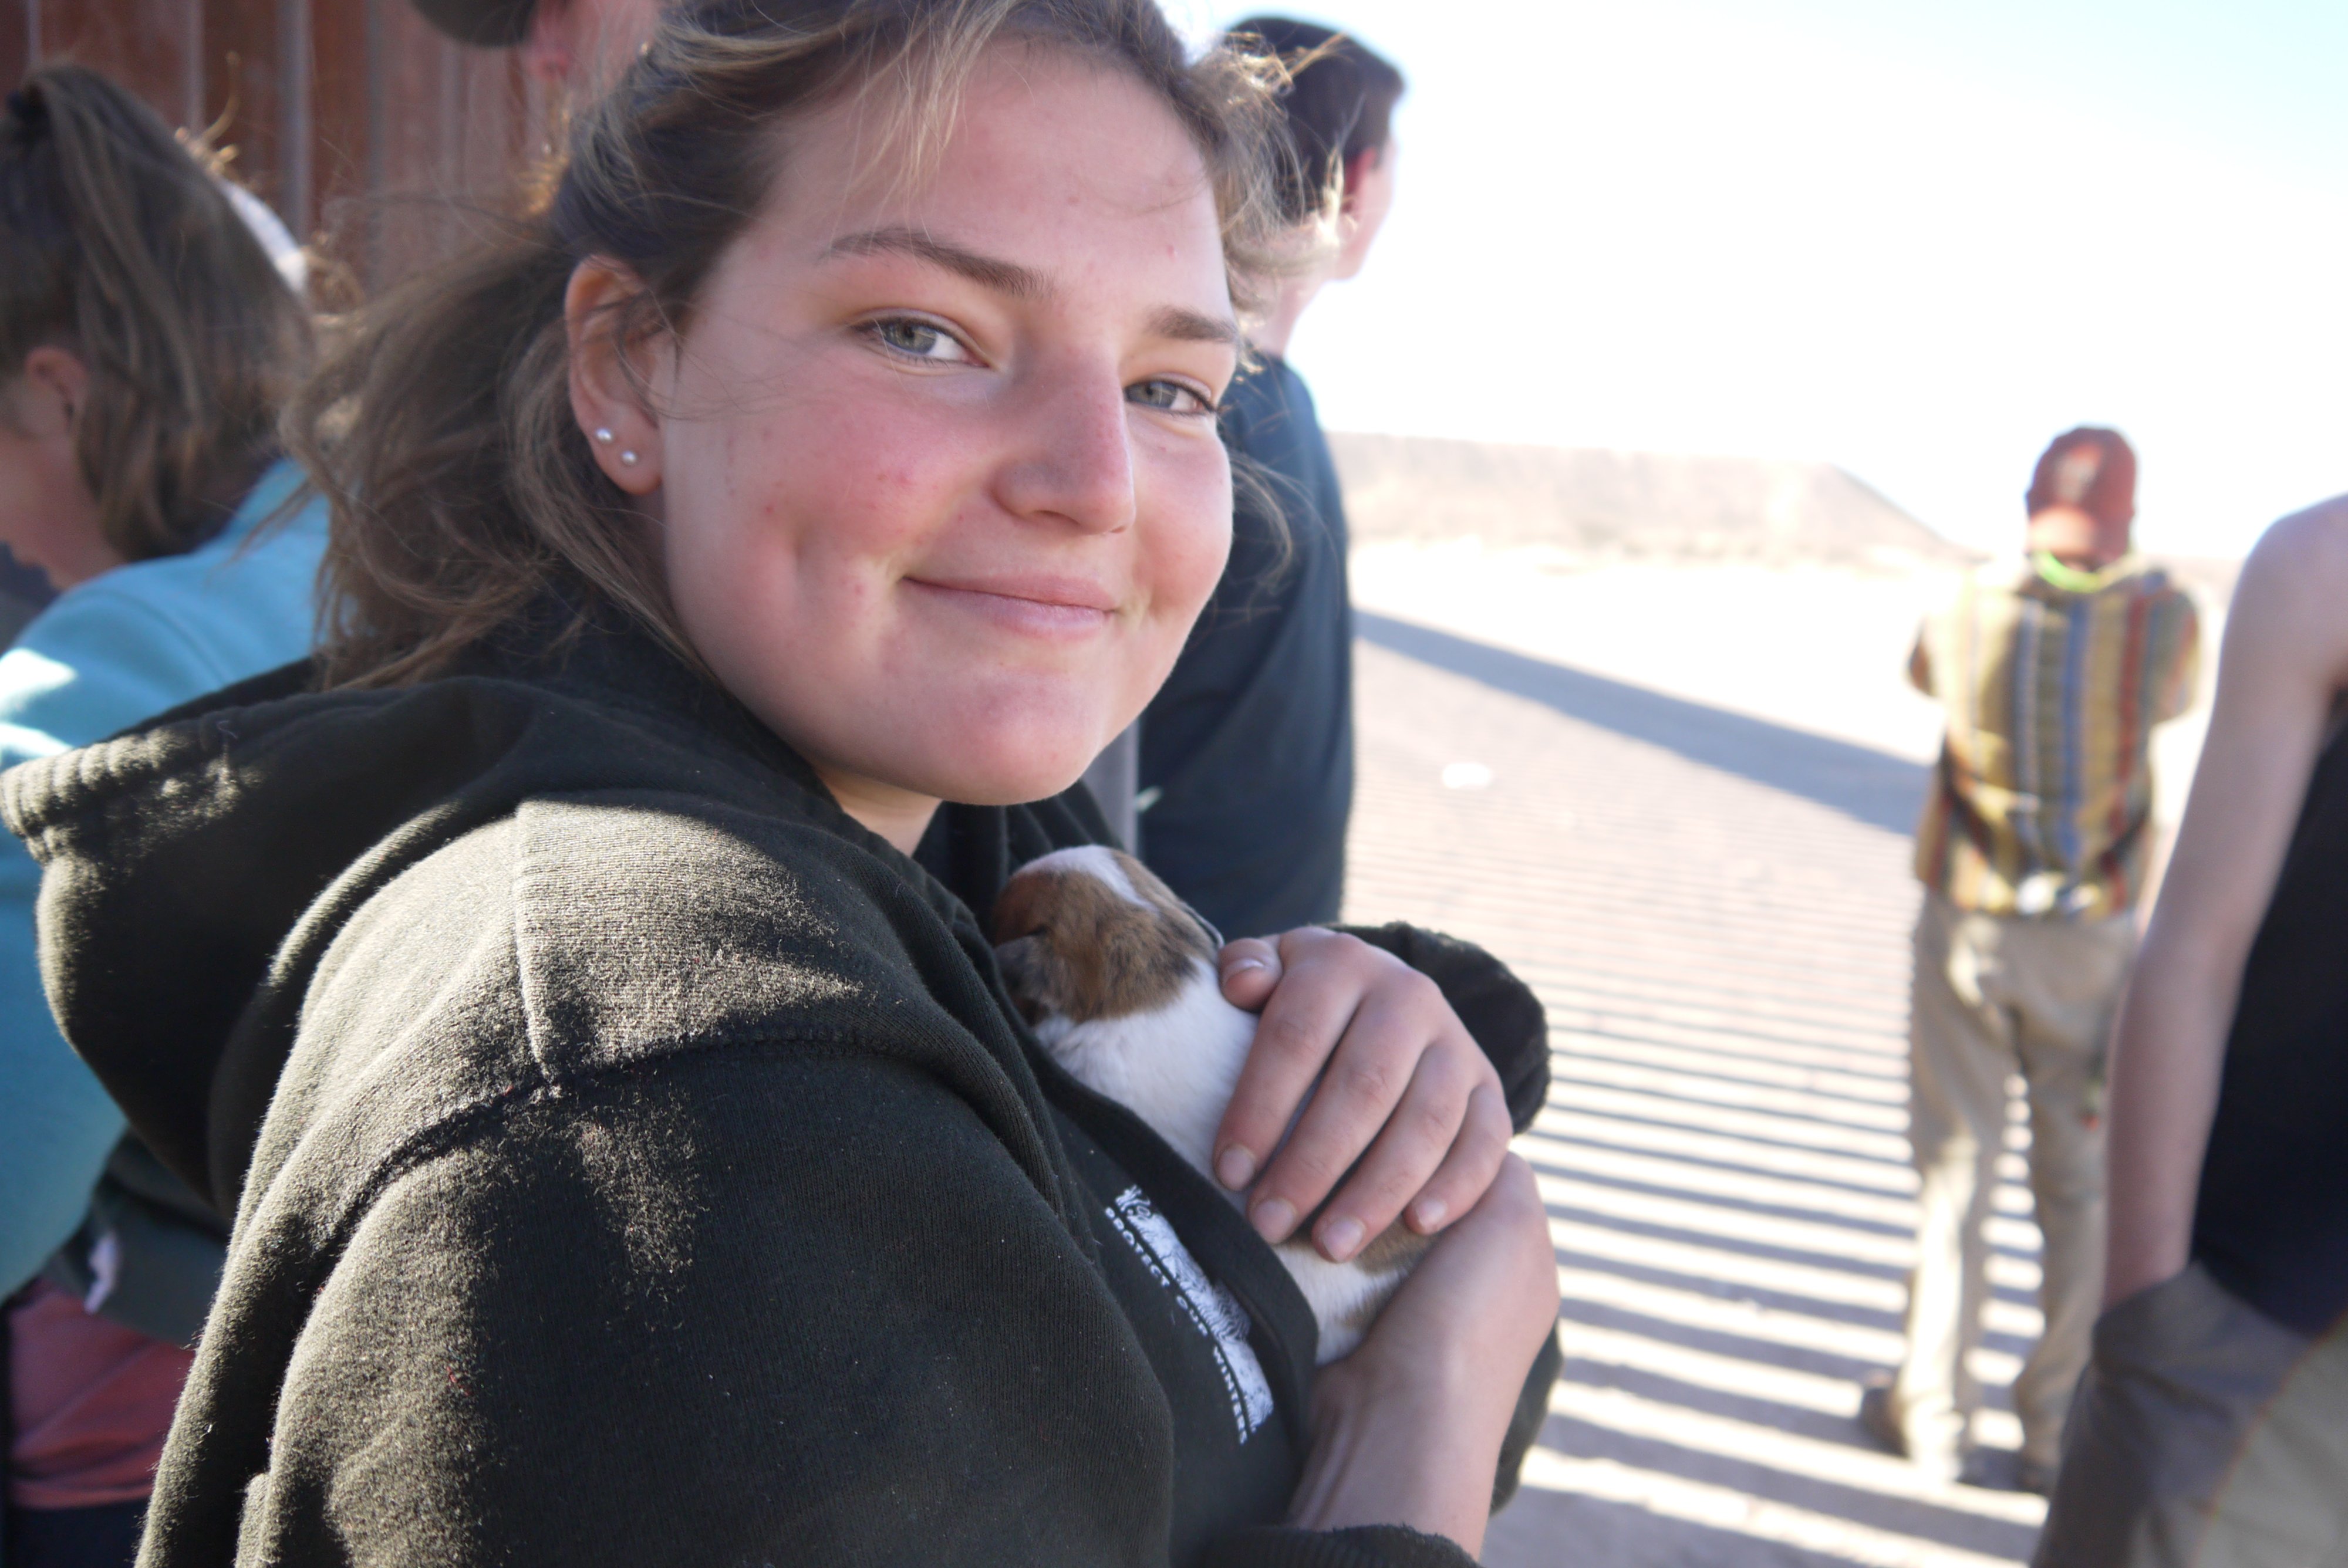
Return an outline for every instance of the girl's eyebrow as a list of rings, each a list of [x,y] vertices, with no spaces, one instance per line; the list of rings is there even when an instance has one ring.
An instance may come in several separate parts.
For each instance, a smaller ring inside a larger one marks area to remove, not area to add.
[[[1235,322],[1181,307],[1162,307],[1151,316],[1149,326],[1153,335],[1175,341],[1212,343],[1238,347],[1241,336]]]
[[[822,261],[839,255],[900,254],[948,270],[995,292],[1021,302],[1044,299],[1053,291],[1042,273],[1010,261],[986,256],[905,227],[890,227],[857,232],[833,241],[824,251]]]
[[[821,261],[842,255],[897,254],[940,267],[1014,301],[1026,302],[1046,299],[1054,290],[1045,274],[1014,262],[988,256],[903,226],[863,231],[837,239],[826,247]],[[1152,314],[1148,328],[1154,335],[1174,341],[1239,344],[1241,336],[1234,321],[1180,307],[1166,306]]]

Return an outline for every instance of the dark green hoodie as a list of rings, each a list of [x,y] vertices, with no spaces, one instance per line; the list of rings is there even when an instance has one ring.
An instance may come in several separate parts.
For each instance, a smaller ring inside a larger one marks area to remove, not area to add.
[[[144,1562],[160,1563],[1459,1563],[1451,1545],[1395,1529],[1316,1534],[1276,1527],[1301,1466],[1314,1328],[1299,1296],[1232,1206],[1127,1113],[1073,1084],[1034,1046],[1004,998],[981,921],[1008,871],[1032,856],[1103,834],[1088,797],[942,814],[917,866],[842,815],[803,763],[731,700],[634,633],[606,631],[554,658],[486,658],[469,673],[401,691],[303,696],[299,671],[264,678],[109,743],[18,769],[5,780],[5,818],[47,866],[40,909],[46,981],[64,1028],[160,1158],[236,1222],[227,1270],[159,1477]],[[1546,1087],[1546,1031],[1530,994],[1478,950],[1396,927],[1372,935],[1436,977],[1500,1066],[1521,1119]]]

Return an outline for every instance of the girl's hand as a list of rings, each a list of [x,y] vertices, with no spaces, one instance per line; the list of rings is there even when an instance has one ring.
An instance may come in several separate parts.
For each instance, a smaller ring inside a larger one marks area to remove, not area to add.
[[[1401,1217],[1417,1234],[1433,1235],[1478,1203],[1499,1168],[1512,1130],[1499,1078],[1432,980],[1394,957],[1354,937],[1308,927],[1271,940],[1251,938],[1226,945],[1220,958],[1223,994],[1236,1006],[1262,1012],[1254,1042],[1215,1140],[1215,1175],[1231,1191],[1254,1186],[1247,1205],[1251,1224],[1269,1242],[1284,1241],[1360,1161],[1313,1226],[1313,1244],[1331,1261],[1344,1261]]]
[[[1481,1549],[1500,1450],[1525,1380],[1557,1317],[1560,1298],[1547,1217],[1529,1165],[1510,1154],[1480,1202],[1431,1248],[1354,1352],[1320,1370],[1313,1392],[1313,1445],[1291,1512],[1291,1522],[1315,1530],[1394,1523],[1452,1539],[1472,1556]]]

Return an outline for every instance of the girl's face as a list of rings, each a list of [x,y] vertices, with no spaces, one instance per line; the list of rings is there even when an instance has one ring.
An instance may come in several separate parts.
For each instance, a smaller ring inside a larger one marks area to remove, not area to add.
[[[79,409],[87,403],[89,372],[77,357],[58,347],[44,346],[33,349],[18,374],[0,380],[0,539],[20,562],[41,569],[58,589],[68,588],[121,564],[121,559],[104,539],[99,503],[82,475],[76,439]]]
[[[866,177],[871,127],[844,108],[796,126],[774,198],[718,265],[680,343],[654,356],[654,412],[621,416],[586,395],[578,408],[607,473],[643,498],[663,531],[669,595],[688,638],[728,689],[812,763],[851,814],[908,847],[940,799],[1009,804],[1064,790],[1159,687],[1221,569],[1229,545],[1231,486],[1213,410],[1235,367],[1238,342],[1214,204],[1200,159],[1172,114],[1126,77],[1062,55],[998,46],[976,74],[934,171],[910,186]]]

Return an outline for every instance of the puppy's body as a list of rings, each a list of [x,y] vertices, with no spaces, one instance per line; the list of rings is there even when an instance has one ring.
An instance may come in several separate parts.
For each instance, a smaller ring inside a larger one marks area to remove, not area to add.
[[[996,906],[995,934],[1005,979],[1042,1044],[1080,1082],[1131,1110],[1212,1182],[1213,1140],[1251,1044],[1257,1020],[1223,999],[1216,968],[1216,944],[1196,917],[1143,866],[1115,850],[1095,846],[1061,851],[1032,862],[1011,878]],[[1427,1244],[1398,1225],[1371,1242],[1353,1262],[1333,1265],[1300,1235],[1276,1249],[1320,1324],[1319,1358],[1323,1364],[1350,1351]]]

